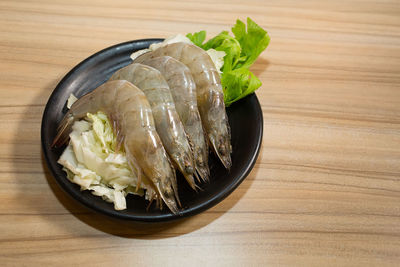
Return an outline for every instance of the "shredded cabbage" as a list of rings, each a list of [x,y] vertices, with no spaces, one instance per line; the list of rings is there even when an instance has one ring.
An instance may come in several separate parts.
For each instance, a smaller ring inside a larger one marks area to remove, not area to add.
[[[87,121],[83,120],[75,122],[70,133],[70,142],[58,161],[63,167],[67,174],[68,179],[72,182],[78,184],[82,190],[90,190],[94,195],[102,197],[106,201],[113,203],[116,210],[121,210],[126,209],[126,202],[125,198],[127,194],[135,194],[143,196],[146,186],[142,183],[139,190],[136,190],[137,184],[137,177],[129,168],[124,151],[115,151],[116,145],[116,139],[106,115],[101,112],[94,114],[87,113]],[[150,197],[146,193],[146,198]]]
[[[73,103],[77,101],[79,99],[72,94],[70,94],[70,96],[67,101],[67,108],[70,109]]]
[[[180,42],[189,43],[193,43],[187,37],[181,34],[176,34],[178,35],[171,36],[165,39],[163,42],[151,44],[149,48],[152,52],[153,51],[161,47],[165,46],[169,44]]]
[[[131,54],[131,59],[134,60],[141,55],[147,52],[153,51],[159,48],[169,44],[180,42],[194,44],[189,38],[181,34],[176,34],[178,35],[171,36],[165,39],[163,42],[151,44],[150,47],[145,49],[139,50]],[[226,54],[224,51],[218,51],[214,49],[208,49],[206,52],[208,53],[217,69],[221,74],[221,68],[223,67],[224,63],[224,58]]]

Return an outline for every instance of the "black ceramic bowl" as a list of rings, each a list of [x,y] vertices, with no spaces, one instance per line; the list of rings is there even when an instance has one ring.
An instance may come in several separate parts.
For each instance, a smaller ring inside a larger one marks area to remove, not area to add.
[[[45,159],[52,174],[62,189],[75,199],[87,207],[97,212],[120,219],[142,221],[165,221],[195,215],[217,204],[230,194],[246,177],[253,167],[258,155],[262,140],[263,126],[262,112],[257,97],[253,94],[231,105],[227,110],[232,136],[232,168],[228,172],[212,153],[209,160],[211,172],[210,183],[201,184],[202,191],[194,192],[186,183],[178,173],[178,181],[179,195],[183,206],[180,214],[174,215],[166,208],[161,211],[154,208],[146,209],[148,203],[141,197],[128,195],[127,200],[127,209],[122,211],[114,210],[113,205],[92,194],[88,191],[80,191],[79,186],[70,182],[67,178],[61,167],[57,162],[64,148],[52,149],[51,144],[55,136],[57,126],[66,111],[66,102],[71,93],[79,98],[105,82],[117,70],[131,63],[130,54],[140,49],[147,48],[150,44],[162,41],[162,39],[145,39],[122,43],[105,49],[91,56],[72,69],[59,83],[48,100],[43,116],[41,130],[42,147]]]

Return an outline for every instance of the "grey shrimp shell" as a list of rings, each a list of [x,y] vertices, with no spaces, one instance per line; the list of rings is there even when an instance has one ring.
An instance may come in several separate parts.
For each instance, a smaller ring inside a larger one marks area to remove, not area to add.
[[[143,64],[150,66],[160,71],[160,72],[164,77],[168,84],[175,103],[175,107],[182,122],[189,139],[192,145],[194,156],[195,166],[197,173],[203,181],[208,181],[210,174],[208,164],[208,147],[202,125],[200,114],[197,105],[197,101],[196,86],[189,69],[184,64],[173,58],[168,56],[162,56],[143,61]]]
[[[161,56],[169,56],[174,58],[186,65],[190,70],[196,84],[197,96],[197,102],[203,125],[210,143],[214,151],[225,167],[229,170],[232,164],[231,157],[232,148],[230,142],[231,138],[228,118],[226,113],[221,82],[218,71],[208,54],[202,49],[194,45],[186,43],[180,42],[166,45],[155,50],[144,54],[133,60],[139,63],[149,59]]]
[[[196,191],[197,187],[193,176],[195,169],[193,154],[190,144],[181,121],[177,112],[175,106],[169,87],[167,83],[159,71],[149,66],[141,64],[133,63],[121,69],[114,73],[110,80],[121,79],[127,80],[135,85],[144,92],[151,106],[157,131],[167,152],[171,158],[172,162],[176,165],[191,187]]]
[[[84,118],[87,113],[94,113],[98,111],[104,112],[108,117],[113,126],[119,144],[123,147],[126,152],[128,163],[133,173],[137,175],[139,186],[141,180],[149,188],[153,189],[157,195],[168,207],[175,215],[179,212],[177,203],[180,205],[177,188],[177,183],[175,173],[171,166],[168,156],[156,131],[152,111],[149,103],[142,91],[128,81],[118,80],[107,82],[89,93],[78,99],[71,107],[61,122],[57,130],[57,135],[52,145],[59,146],[66,142],[72,126],[75,121]]]

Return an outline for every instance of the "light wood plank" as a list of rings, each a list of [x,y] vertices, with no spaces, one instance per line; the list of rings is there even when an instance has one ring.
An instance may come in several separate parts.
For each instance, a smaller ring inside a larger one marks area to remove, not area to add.
[[[2,266],[84,265],[103,266],[118,265],[209,266],[285,265],[318,266],[396,266],[400,260],[400,105],[400,6],[398,1],[353,0],[349,1],[284,0],[260,1],[128,1],[116,0],[62,1],[58,0],[12,1],[0,1],[0,203],[0,260]],[[86,210],[78,205],[61,191],[45,166],[40,145],[40,123],[45,104],[55,86],[70,69],[92,54],[106,47],[129,40],[156,37],[206,30],[212,36],[231,27],[237,18],[244,19],[249,16],[271,33],[271,44],[251,69],[264,83],[257,93],[264,115],[264,132],[262,149],[254,169],[238,189],[217,206],[195,217],[167,224],[148,224],[117,222]]]

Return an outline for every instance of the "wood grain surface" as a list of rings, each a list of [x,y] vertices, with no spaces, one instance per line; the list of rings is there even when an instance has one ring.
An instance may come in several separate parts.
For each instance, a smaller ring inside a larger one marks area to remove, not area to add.
[[[399,266],[400,255],[400,2],[395,0],[307,1],[286,0],[256,1],[182,1],[111,1],[43,0],[33,1],[1,0],[0,8],[0,266],[9,266],[246,266],[286,265],[307,266]],[[85,58],[106,47],[129,40],[205,30],[212,36],[231,27],[237,18],[244,19],[249,16],[268,31],[272,42],[252,68],[264,84],[257,92],[264,115],[264,132],[262,149],[254,169],[237,190],[217,206],[197,216],[172,223],[156,224],[122,223],[93,213],[76,204],[57,185],[47,169],[41,152],[40,137],[41,118],[46,102],[56,85],[69,70]]]

